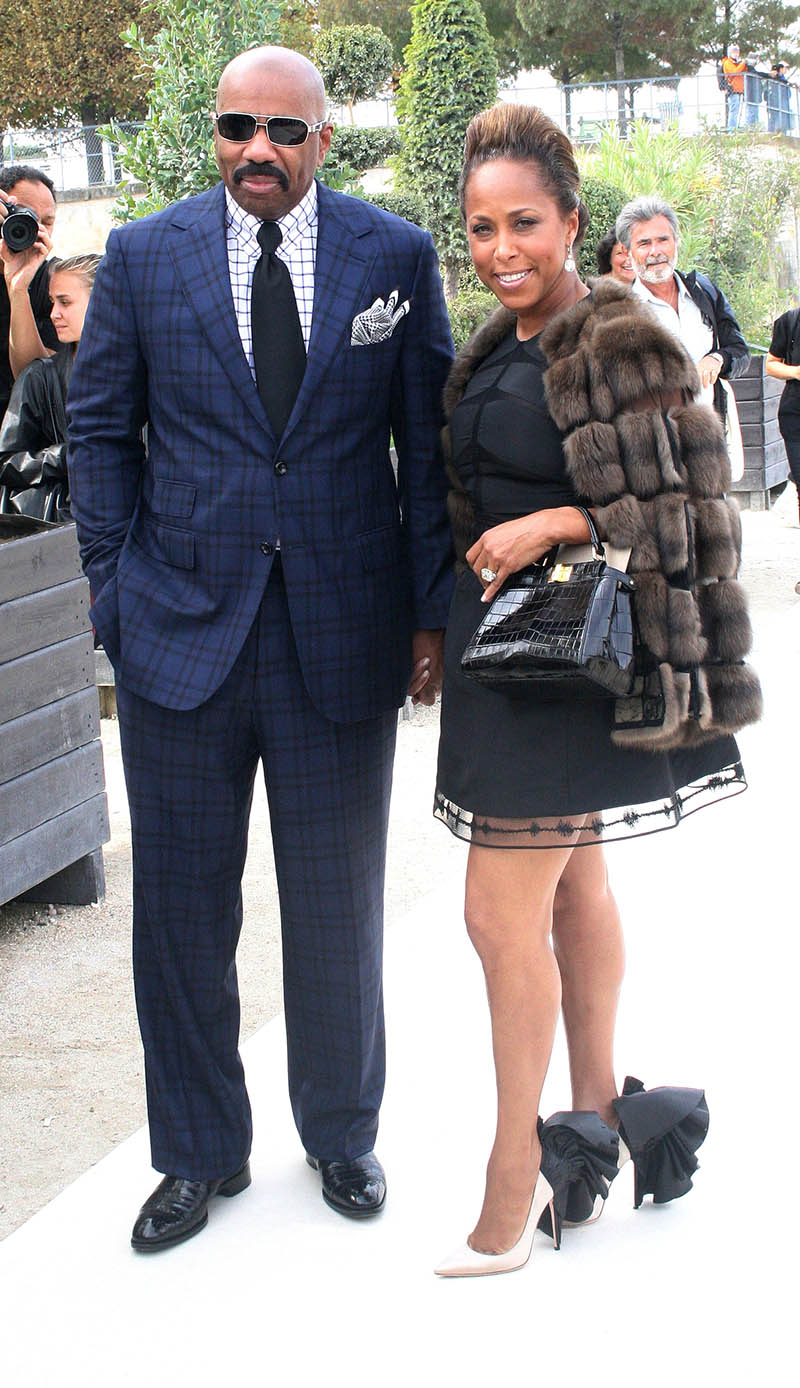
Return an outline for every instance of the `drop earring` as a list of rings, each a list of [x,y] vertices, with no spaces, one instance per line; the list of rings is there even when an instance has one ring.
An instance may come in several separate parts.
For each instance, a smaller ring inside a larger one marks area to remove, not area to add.
[[[564,264],[564,270],[568,273],[573,273],[576,269],[576,263],[572,253],[572,245],[570,244],[567,248],[566,258]]]

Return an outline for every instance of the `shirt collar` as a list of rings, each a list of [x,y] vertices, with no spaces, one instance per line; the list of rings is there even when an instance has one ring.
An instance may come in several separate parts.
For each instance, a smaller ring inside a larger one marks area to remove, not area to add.
[[[631,286],[632,292],[646,302],[662,308],[671,306],[664,300],[654,294],[647,285],[637,276]],[[691,300],[689,293],[679,275],[674,273],[673,277],[678,289],[679,300]]]
[[[318,215],[318,204],[316,180],[312,180],[310,188],[298,204],[277,221],[282,233],[281,248],[286,252],[298,246],[306,239],[315,237]],[[245,211],[225,187],[226,208],[225,223],[244,250],[255,257],[260,257],[261,251],[257,238],[263,220]]]

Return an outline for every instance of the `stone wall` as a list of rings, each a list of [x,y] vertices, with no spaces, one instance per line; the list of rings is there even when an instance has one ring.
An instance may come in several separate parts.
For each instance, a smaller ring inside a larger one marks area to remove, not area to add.
[[[61,192],[57,195],[57,214],[54,236],[54,251],[61,258],[85,252],[103,252],[108,235],[114,224],[112,214],[117,198],[116,190],[106,186],[99,186],[90,190],[80,190]]]

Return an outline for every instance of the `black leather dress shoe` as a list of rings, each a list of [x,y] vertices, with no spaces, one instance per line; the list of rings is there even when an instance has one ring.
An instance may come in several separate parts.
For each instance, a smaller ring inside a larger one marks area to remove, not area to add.
[[[370,1151],[350,1161],[329,1161],[315,1158],[307,1154],[306,1159],[310,1166],[321,1173],[323,1198],[330,1207],[338,1212],[352,1217],[361,1218],[377,1214],[384,1206],[386,1195],[386,1179],[384,1171],[374,1152]]]
[[[208,1182],[177,1177],[166,1176],[142,1207],[133,1229],[131,1243],[135,1250],[143,1252],[159,1251],[191,1238],[206,1225],[208,1218],[208,1202],[215,1195],[231,1197],[239,1193],[251,1184],[249,1162],[239,1172],[228,1178]]]

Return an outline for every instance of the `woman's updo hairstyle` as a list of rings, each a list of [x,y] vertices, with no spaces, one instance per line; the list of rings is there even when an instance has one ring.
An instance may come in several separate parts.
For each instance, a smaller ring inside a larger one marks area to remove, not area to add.
[[[459,200],[462,216],[465,216],[465,194],[469,178],[480,165],[502,159],[535,166],[545,188],[555,201],[564,216],[577,209],[579,213],[579,227],[573,246],[578,249],[588,223],[588,214],[579,197],[580,176],[571,143],[565,133],[539,107],[502,102],[474,117],[467,129],[465,140],[465,154],[459,187]]]

